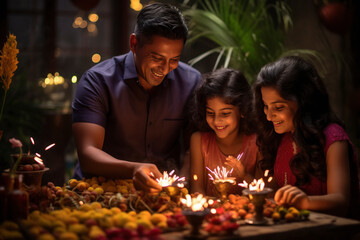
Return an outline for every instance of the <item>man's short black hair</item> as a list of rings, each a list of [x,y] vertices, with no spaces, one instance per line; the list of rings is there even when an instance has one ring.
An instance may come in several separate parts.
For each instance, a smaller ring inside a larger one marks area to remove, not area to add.
[[[139,13],[137,17],[137,21],[134,32],[136,36],[142,45],[145,42],[140,40],[143,38],[146,42],[147,37],[151,40],[152,35],[156,35],[175,40],[179,39],[183,39],[185,44],[188,34],[188,29],[183,16],[177,7],[173,6],[169,4],[161,3],[154,3],[144,7]]]

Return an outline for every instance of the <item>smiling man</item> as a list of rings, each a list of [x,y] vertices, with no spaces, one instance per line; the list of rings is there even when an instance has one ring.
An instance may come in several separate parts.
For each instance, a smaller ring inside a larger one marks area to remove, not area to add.
[[[110,178],[133,178],[136,189],[148,191],[157,191],[161,189],[152,176],[160,177],[162,171],[169,171],[181,168],[183,152],[183,141],[182,137],[187,123],[186,114],[186,105],[201,77],[200,72],[180,61],[180,56],[188,34],[188,30],[182,15],[175,6],[159,3],[154,3],[143,8],[138,15],[134,33],[130,37],[130,52],[121,56],[117,56],[98,64],[84,73],[78,85],[76,94],[73,104],[73,131],[77,147],[79,162],[74,174],[76,178],[95,176],[104,176]]]

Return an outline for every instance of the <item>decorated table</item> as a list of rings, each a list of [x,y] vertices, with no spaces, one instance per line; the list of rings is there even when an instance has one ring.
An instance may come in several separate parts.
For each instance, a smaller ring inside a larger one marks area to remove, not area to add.
[[[56,186],[51,182],[44,186],[33,185],[28,182],[20,188],[28,194],[28,207],[29,211],[27,217],[17,218],[12,214],[5,216],[0,225],[0,239],[144,239],[154,240],[163,239],[169,240],[176,239],[308,239],[358,239],[360,235],[360,221],[353,220],[304,210],[299,210],[293,207],[286,208],[275,204],[272,200],[265,198],[268,191],[263,191],[261,204],[257,204],[255,200],[257,192],[249,189],[244,189],[242,194],[228,194],[223,190],[219,193],[219,197],[209,197],[198,194],[189,194],[184,182],[172,172],[168,175],[165,171],[163,180],[172,182],[167,186],[163,186],[163,191],[157,194],[150,195],[135,191],[131,180],[115,179],[106,179],[101,177],[79,180],[71,179],[65,186]],[[13,202],[8,202],[5,210],[14,208]]]

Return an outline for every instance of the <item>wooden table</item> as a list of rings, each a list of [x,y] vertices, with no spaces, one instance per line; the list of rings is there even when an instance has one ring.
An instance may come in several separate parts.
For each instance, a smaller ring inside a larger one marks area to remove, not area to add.
[[[274,224],[270,219],[266,226],[258,226],[248,225],[241,221],[241,227],[231,236],[211,237],[205,238],[209,240],[229,240],[233,239],[250,240],[280,240],[284,239],[289,240],[298,240],[303,239],[310,240],[314,239],[319,240],[360,240],[360,221],[319,213],[311,212],[308,221]],[[188,233],[184,231],[185,232],[176,232],[163,234],[163,239],[168,240],[175,240],[184,239],[184,234]]]

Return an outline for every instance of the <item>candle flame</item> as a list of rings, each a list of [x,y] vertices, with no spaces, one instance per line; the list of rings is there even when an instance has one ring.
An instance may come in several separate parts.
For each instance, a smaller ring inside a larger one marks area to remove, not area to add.
[[[41,158],[41,155],[39,153],[35,153],[36,156],[40,158]]]
[[[207,167],[205,168],[208,169],[210,171],[209,176],[210,180],[221,179],[225,179],[232,175],[231,174],[233,170],[233,167],[229,172],[225,167],[219,168],[221,167],[217,166],[218,167],[213,170],[212,170]],[[212,174],[214,175],[211,175]]]
[[[189,194],[186,194],[185,199],[183,198],[180,199],[181,203],[185,205],[186,207],[191,208],[192,211],[203,211],[207,204],[206,199],[205,197],[204,199],[202,194],[200,194],[196,197],[192,198]]]
[[[163,187],[164,187],[172,185],[174,182],[178,181],[185,181],[185,177],[181,177],[181,178],[178,176],[177,175],[171,176],[174,172],[176,170],[172,170],[168,175],[167,171],[164,171],[163,176],[155,180]]]
[[[198,180],[198,176],[195,174],[194,173],[193,178],[195,181]]]
[[[270,182],[272,181],[273,177],[269,177],[267,181]]]
[[[269,170],[265,170],[264,176],[267,177],[269,172]]]

